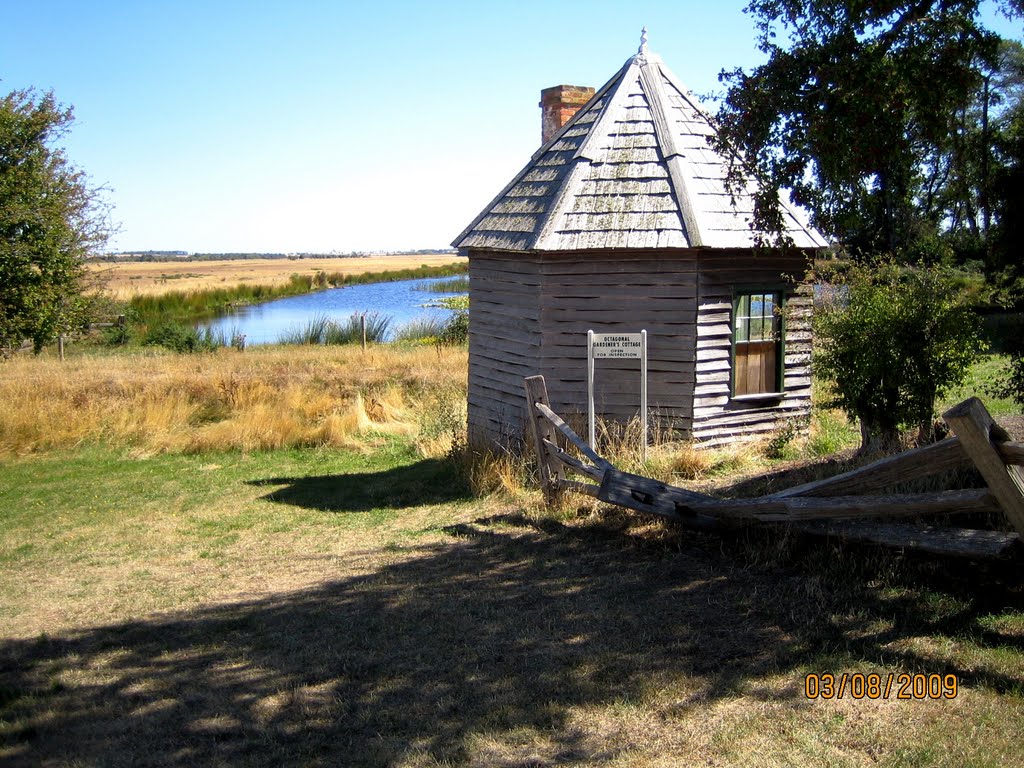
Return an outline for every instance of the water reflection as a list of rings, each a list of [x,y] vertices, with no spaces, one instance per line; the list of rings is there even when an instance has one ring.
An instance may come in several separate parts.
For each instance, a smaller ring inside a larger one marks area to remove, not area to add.
[[[275,343],[286,333],[303,327],[317,316],[336,321],[345,321],[355,313],[375,312],[392,317],[388,339],[393,338],[395,331],[411,321],[425,317],[447,319],[452,311],[446,308],[426,306],[441,298],[455,294],[424,289],[438,282],[437,277],[370,284],[328,289],[309,294],[281,299],[259,305],[242,307],[222,317],[200,325],[228,338],[237,333],[243,334],[248,345]]]

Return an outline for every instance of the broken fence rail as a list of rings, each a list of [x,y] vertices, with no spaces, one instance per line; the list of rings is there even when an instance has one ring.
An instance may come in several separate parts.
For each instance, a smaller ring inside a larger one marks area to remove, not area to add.
[[[524,379],[532,437],[536,448],[541,485],[549,504],[563,491],[573,491],[640,512],[667,517],[693,528],[720,528],[747,522],[794,523],[808,531],[957,554],[984,556],[1004,554],[1017,545],[1024,533],[1024,444],[1010,442],[1005,432],[996,425],[980,400],[972,397],[943,414],[955,436],[933,444],[884,458],[860,468],[764,496],[746,499],[720,499],[619,470],[585,443],[550,407],[543,376],[535,376]],[[867,522],[868,518],[887,520],[947,514],[955,512],[1002,513],[1017,533],[933,527],[913,530],[914,526]],[[878,493],[887,486],[974,465],[983,475],[988,488],[909,494]],[[567,471],[582,475],[592,482],[582,482],[566,478]],[[577,457],[568,452],[572,446],[581,454]]]

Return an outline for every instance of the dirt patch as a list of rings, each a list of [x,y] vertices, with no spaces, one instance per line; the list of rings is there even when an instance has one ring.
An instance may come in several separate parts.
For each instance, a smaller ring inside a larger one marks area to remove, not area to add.
[[[1011,415],[1007,416],[1001,416],[996,419],[999,424],[1006,430],[1014,441],[1024,441],[1024,415]]]

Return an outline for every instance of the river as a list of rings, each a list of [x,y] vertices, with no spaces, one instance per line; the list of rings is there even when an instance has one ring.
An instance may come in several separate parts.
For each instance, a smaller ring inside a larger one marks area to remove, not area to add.
[[[419,318],[432,317],[449,318],[452,311],[446,308],[424,306],[445,297],[457,294],[426,290],[440,278],[426,278],[333,288],[237,309],[231,313],[200,325],[228,338],[236,334],[244,334],[247,345],[277,343],[283,334],[300,329],[316,318],[323,317],[337,321],[346,321],[355,313],[377,313],[391,317],[390,331],[391,337],[397,328]]]

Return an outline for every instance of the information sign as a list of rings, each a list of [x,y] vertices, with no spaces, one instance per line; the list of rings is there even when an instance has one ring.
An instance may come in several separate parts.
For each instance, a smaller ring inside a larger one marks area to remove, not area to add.
[[[590,447],[596,450],[596,425],[594,395],[594,385],[595,359],[641,359],[640,384],[641,458],[646,461],[647,449],[647,334],[645,329],[637,333],[596,333],[592,330],[588,331],[588,373],[587,378],[589,438]]]
[[[592,344],[594,358],[641,358],[643,342],[641,333],[612,334],[602,333],[594,333]]]

